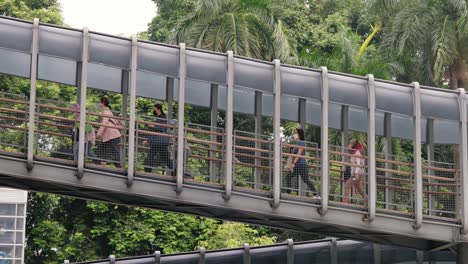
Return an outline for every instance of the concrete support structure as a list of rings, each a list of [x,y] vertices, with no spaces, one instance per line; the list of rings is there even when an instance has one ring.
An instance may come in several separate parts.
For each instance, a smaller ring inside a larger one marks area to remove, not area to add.
[[[321,197],[322,195],[321,203],[321,207],[319,208],[319,212],[322,216],[326,215],[328,211],[329,193],[329,158],[328,151],[329,153],[328,140],[328,102],[329,98],[328,75],[328,71],[326,67],[321,67],[321,164],[322,168],[321,173]]]
[[[459,203],[457,206],[460,210],[462,222],[462,226],[461,231],[464,235],[468,234],[468,172],[468,137],[467,118],[466,93],[464,89],[459,89],[459,100],[460,116],[459,131],[460,137],[459,144],[459,157],[460,181],[459,183],[461,188],[460,192],[460,196]],[[468,244],[463,247],[468,249]],[[465,255],[468,257],[468,250]]]
[[[421,133],[421,96],[420,87],[419,83],[415,82],[413,84],[414,88],[413,93],[414,115],[413,123],[414,131],[414,161],[415,193],[415,199],[414,208],[415,222],[413,226],[414,229],[418,229],[421,227],[423,218],[423,182],[422,173],[421,140],[422,140]]]
[[[79,86],[80,94],[80,108],[81,110],[79,118],[80,122],[79,132],[78,155],[77,173],[77,177],[81,179],[83,176],[84,168],[85,146],[85,136],[86,114],[86,100],[87,94],[88,72],[88,65],[89,33],[88,28],[84,27],[82,35],[82,49],[81,66],[81,70],[80,88]]]
[[[375,113],[376,105],[374,76],[371,74],[367,75],[368,81],[368,135],[367,139],[368,159],[368,215],[366,220],[371,223],[375,218],[376,211],[377,189],[376,161],[376,146]]]
[[[178,114],[177,143],[177,161],[176,165],[177,169],[176,178],[176,192],[179,193],[182,191],[183,186],[184,164],[184,144],[185,140],[184,136],[185,128],[184,122],[185,116],[185,89],[186,67],[186,50],[185,43],[180,43],[179,46],[180,47],[179,54],[179,88]]]
[[[234,79],[234,57],[232,51],[228,51],[227,55],[228,55],[227,79],[226,110],[225,133],[226,137],[226,145],[225,168],[225,188],[224,199],[229,200],[232,194],[233,172],[233,101]]]
[[[280,116],[281,112],[281,82],[280,61],[276,59],[274,62],[274,102],[273,125],[273,130],[274,144],[273,148],[274,152],[273,157],[273,196],[272,207],[275,208],[279,207],[281,192],[282,165],[281,159],[282,161],[281,151],[282,153],[281,144],[281,120]]]
[[[138,50],[138,45],[137,36],[133,34],[132,39],[132,51],[131,58],[130,81],[130,89],[129,93],[130,97],[129,126],[128,145],[128,167],[127,174],[128,184],[130,187],[133,183],[134,174],[135,170],[135,141],[136,111],[136,81]]]
[[[36,89],[37,73],[39,42],[39,19],[35,18],[33,22],[32,42],[31,51],[31,57],[30,80],[30,90],[29,113],[28,132],[27,155],[27,168],[32,170],[34,159],[34,154],[35,132],[35,122],[36,100]]]

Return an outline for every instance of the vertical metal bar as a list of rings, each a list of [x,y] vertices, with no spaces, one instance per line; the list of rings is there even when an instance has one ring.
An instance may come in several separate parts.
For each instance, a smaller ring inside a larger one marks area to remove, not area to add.
[[[385,113],[384,116],[384,125],[385,147],[385,159],[388,160],[390,159],[393,152],[392,147],[392,143],[391,122],[391,114],[389,113]],[[393,189],[385,188],[385,208],[387,209],[391,209],[391,203],[393,203]],[[389,182],[388,178],[392,176],[390,172],[385,172],[385,185],[389,187]],[[385,162],[385,169],[392,169],[392,165],[387,162]]]
[[[337,242],[336,238],[332,238],[331,240],[330,247],[330,257],[331,261],[329,262],[332,264],[338,264],[338,255]]]
[[[423,212],[423,187],[422,168],[421,145],[421,111],[420,88],[419,83],[415,82],[413,83],[414,89],[413,88],[414,120],[414,166],[415,188],[415,222],[413,226],[414,229],[418,229],[422,226]]]
[[[211,84],[211,102],[210,106],[211,116],[210,120],[211,132],[217,132],[216,127],[217,127],[218,113],[218,85],[216,84]],[[218,177],[217,168],[217,164],[214,160],[216,157],[216,152],[214,151],[210,151],[209,171],[209,180],[211,181],[215,181]],[[217,135],[213,134],[210,137],[211,142],[217,142]],[[212,149],[216,149],[216,145],[210,145],[211,150]]]
[[[321,191],[322,197],[321,202],[321,206],[319,209],[319,214],[324,215],[328,212],[329,190],[329,161],[328,132],[328,98],[329,94],[328,90],[328,71],[326,67],[321,67],[321,131],[321,182],[322,180]]]
[[[121,114],[125,123],[126,119],[127,121],[128,113],[127,115],[128,104],[129,86],[130,72],[127,70],[122,70],[121,88],[122,95],[122,99]],[[126,154],[127,154],[125,149],[126,143],[126,139],[128,135],[126,130],[122,130],[121,133],[120,144],[121,142],[122,147],[120,147],[120,158],[119,162],[120,162],[122,168],[125,168],[125,162]]]
[[[376,135],[375,130],[375,111],[376,107],[375,96],[375,87],[374,76],[371,74],[367,75],[368,81],[368,140],[367,138],[368,144],[367,143],[368,151],[368,186],[369,190],[368,199],[368,214],[367,221],[371,222],[375,219],[376,209],[377,188],[376,161],[376,148],[375,139]]]
[[[430,118],[427,119],[426,136],[427,154],[427,158],[428,166],[432,164],[434,160],[434,119]],[[428,203],[429,215],[434,215],[435,213],[435,196],[430,193],[426,194],[428,195]],[[434,173],[432,169],[428,168],[427,170],[427,174],[430,175],[434,175]],[[427,182],[432,183],[433,181],[430,177]],[[429,191],[432,191],[432,187],[433,186],[429,185]]]
[[[372,244],[373,250],[373,263],[376,264],[380,264],[382,260],[381,250],[381,246],[378,244]]]
[[[205,258],[206,252],[205,248],[201,247],[199,249],[199,262],[197,263],[201,264],[205,264],[206,260]]]
[[[424,252],[420,250],[417,250],[416,253],[416,263],[419,264],[423,264],[424,260]]]
[[[298,114],[300,127],[305,131],[306,131],[306,99],[302,98],[300,98],[299,101]],[[301,196],[305,196],[306,194],[303,190],[304,184],[303,186],[303,181],[299,179],[298,182],[298,194]]]
[[[185,89],[186,67],[186,48],[185,43],[180,43],[179,60],[179,91],[178,114],[178,126],[177,149],[177,162],[176,185],[176,192],[179,193],[182,191],[183,184],[184,166],[184,144],[185,140],[184,133],[185,129],[184,125],[185,113]]]
[[[80,122],[79,134],[78,155],[77,176],[80,180],[83,176],[84,168],[85,146],[85,136],[86,114],[86,104],[87,92],[88,70],[88,52],[89,36],[89,32],[87,27],[83,28],[82,39],[81,75],[80,88],[80,109],[81,109],[79,118]]]
[[[278,207],[280,202],[281,186],[281,176],[282,172],[281,165],[281,130],[280,126],[281,118],[280,120],[281,106],[281,95],[280,62],[277,58],[274,61],[274,107],[273,122],[274,150],[273,179],[273,198],[272,207],[274,208]]]
[[[459,152],[460,159],[458,162],[460,163],[459,167],[460,171],[460,181],[459,181],[461,189],[460,192],[460,201],[458,207],[461,211],[461,215],[457,218],[462,218],[462,233],[467,235],[468,231],[468,170],[468,139],[467,120],[466,93],[464,89],[460,88],[459,91],[459,100],[460,120],[459,131],[460,129]]]
[[[256,139],[260,139],[260,136],[262,133],[262,92],[258,91],[255,91],[255,103],[254,107],[255,121],[255,135]],[[261,170],[256,167],[254,169],[254,188],[259,190],[260,186],[261,174]],[[257,149],[261,149],[262,143],[256,140],[255,144],[255,148]],[[255,166],[260,166],[261,164],[261,160],[259,159],[255,159]],[[258,157],[262,155],[260,152],[255,152],[255,156]]]
[[[160,264],[161,262],[161,252],[159,251],[155,251],[154,255],[155,259],[155,263],[154,261],[155,264]]]
[[[30,91],[29,114],[28,134],[27,157],[27,167],[30,171],[33,167],[34,151],[35,120],[36,96],[36,88],[37,72],[39,36],[39,19],[34,17],[33,24],[33,31],[31,53],[30,83]]]
[[[109,263],[111,264],[115,264],[116,263],[116,259],[115,255],[110,255],[109,258]]]
[[[234,56],[232,50],[227,52],[228,57],[227,74],[227,80],[226,103],[226,119],[225,123],[226,143],[225,173],[225,192],[223,196],[225,200],[229,200],[232,194],[233,172],[233,100],[234,78]]]
[[[465,264],[468,263],[468,243],[459,243],[457,246],[457,262],[455,263],[461,263]]]
[[[134,176],[135,158],[135,136],[136,114],[136,85],[137,71],[138,43],[137,36],[133,34],[132,39],[132,48],[130,76],[130,92],[129,90],[130,98],[129,125],[128,146],[128,162],[127,179],[127,183],[130,187],[132,185]]]
[[[287,264],[294,264],[294,243],[292,239],[287,239],[288,252],[287,253]]]
[[[248,243],[244,243],[244,249],[243,260],[243,264],[250,264],[251,262],[250,251],[250,247]]]
[[[342,148],[342,151],[345,152],[347,147],[349,143],[349,106],[347,105],[342,105],[341,110],[341,130],[342,130],[341,134],[342,140],[341,144]],[[340,192],[341,197],[344,197],[344,193],[345,181],[342,181],[341,185]],[[341,155],[341,161],[347,163],[349,163],[349,157],[344,155]],[[343,171],[347,168],[344,164],[342,167],[342,171]],[[344,174],[341,175],[342,179],[344,180]]]
[[[173,117],[173,111],[174,93],[174,78],[170,77],[167,77],[166,80],[166,91],[167,109],[167,117],[168,119],[172,119]]]

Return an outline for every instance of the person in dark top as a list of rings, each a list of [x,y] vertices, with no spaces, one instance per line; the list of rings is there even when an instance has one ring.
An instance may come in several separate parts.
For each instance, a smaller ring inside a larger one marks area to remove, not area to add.
[[[149,135],[147,143],[149,144],[149,150],[146,158],[144,162],[144,168],[145,172],[152,172],[153,168],[165,165],[172,171],[173,169],[173,163],[170,157],[169,148],[169,137],[162,135]],[[148,125],[148,131],[157,133],[166,134],[167,132],[167,127],[163,126],[167,124],[166,116],[164,112],[161,104],[158,103],[153,105],[153,115],[158,118],[155,122],[159,124],[154,124]]]
[[[314,199],[320,199],[314,186],[308,175],[309,171],[307,164],[306,159],[298,156],[305,156],[306,152],[305,147],[306,146],[304,141],[305,137],[304,129],[297,129],[294,138],[297,142],[297,146],[293,150],[293,154],[298,155],[293,158],[291,163],[289,166],[290,171],[287,175],[285,180],[286,180],[287,193],[290,193],[292,191],[290,189],[292,185],[292,179],[294,176],[299,177],[305,182],[308,187],[312,192],[314,196]]]

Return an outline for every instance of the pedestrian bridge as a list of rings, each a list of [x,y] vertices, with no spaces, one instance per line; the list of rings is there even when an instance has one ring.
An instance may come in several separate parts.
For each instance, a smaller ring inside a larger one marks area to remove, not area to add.
[[[3,78],[0,97],[0,183],[5,186],[151,208],[306,232],[316,232],[328,235],[427,250],[441,250],[468,241],[467,178],[468,172],[466,106],[467,99],[464,89],[453,91],[421,86],[417,83],[405,84],[376,79],[371,75],[363,77],[328,71],[325,67],[313,69],[281,64],[278,60],[267,62],[236,56],[231,51],[225,54],[140,40],[123,38],[90,31],[86,28],[79,30],[0,16],[0,78]],[[285,180],[288,171],[283,168],[288,159],[298,157],[289,150],[297,144],[283,137],[282,126],[287,121],[296,122],[311,133],[317,132],[315,137],[308,136],[304,146],[309,176],[322,199],[316,199],[300,179],[293,177],[290,186]],[[344,202],[344,171],[353,155],[346,147],[351,132],[359,133],[366,143],[363,181],[367,199],[352,191],[349,202]],[[118,129],[121,133],[120,143],[113,145],[116,154],[105,148],[88,150],[85,141],[88,127]],[[101,124],[102,114],[94,107],[93,96],[99,91],[121,100],[114,124]],[[76,101],[84,111],[78,113],[70,109],[70,102],[52,101],[41,95],[51,81],[76,90]],[[145,99],[167,101],[167,119],[152,118],[141,106]],[[158,159],[153,162],[144,162],[152,148],[147,141],[152,136],[167,139],[167,150],[157,151]],[[413,151],[413,157],[398,156],[392,146],[392,140],[398,140]],[[29,80],[29,90],[8,86],[10,75]],[[206,122],[187,123],[194,110],[206,114]],[[447,156],[438,155],[440,149],[449,149]]]

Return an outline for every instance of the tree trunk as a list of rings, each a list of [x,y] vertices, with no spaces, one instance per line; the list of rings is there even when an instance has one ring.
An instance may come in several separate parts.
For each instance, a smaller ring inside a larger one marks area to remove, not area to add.
[[[466,80],[467,72],[466,74],[465,62],[461,56],[455,60],[453,64],[449,66],[449,85],[450,89],[455,90],[459,88],[464,88],[464,81]]]

